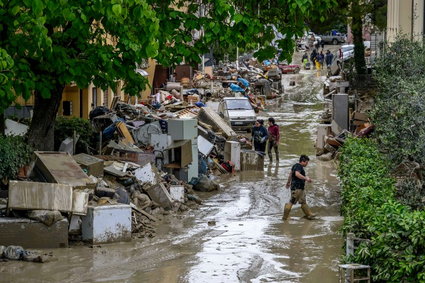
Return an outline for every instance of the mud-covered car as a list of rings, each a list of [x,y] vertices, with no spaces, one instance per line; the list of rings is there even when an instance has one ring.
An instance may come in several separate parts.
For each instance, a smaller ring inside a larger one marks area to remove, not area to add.
[[[301,66],[296,64],[290,65],[284,64],[280,64],[282,65],[278,65],[279,69],[281,70],[282,74],[296,74],[300,72],[301,68]]]

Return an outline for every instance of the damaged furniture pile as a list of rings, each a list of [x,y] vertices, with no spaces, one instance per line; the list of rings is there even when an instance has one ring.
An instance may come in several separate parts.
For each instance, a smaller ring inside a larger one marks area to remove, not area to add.
[[[277,65],[267,66],[263,66],[255,60],[251,60],[243,64],[238,68],[231,64],[223,64],[212,70],[211,66],[203,72],[196,71],[192,78],[186,77],[182,77],[179,82],[166,82],[162,84],[160,89],[157,89],[152,97],[153,100],[152,105],[157,112],[177,111],[193,105],[200,106],[205,106],[206,102],[211,99],[216,101],[226,97],[244,96],[248,97],[256,110],[264,109],[265,105],[267,99],[279,98],[283,94],[282,73]]]
[[[78,135],[66,138],[57,152],[35,151],[33,162],[24,169],[18,180],[10,180],[6,190],[0,190],[0,246],[8,246],[28,248],[53,248],[68,247],[70,241],[82,241],[94,244],[128,241],[134,238],[155,236],[155,225],[164,215],[186,210],[203,202],[194,191],[216,191],[220,186],[213,180],[218,176],[246,170],[264,170],[264,158],[253,150],[249,138],[235,132],[219,114],[203,103],[212,98],[220,99],[226,96],[236,96],[235,87],[243,88],[243,95],[254,96],[254,103],[264,104],[266,99],[277,97],[271,93],[279,93],[280,73],[270,67],[270,79],[257,67],[243,67],[238,70],[229,66],[216,69],[214,76],[196,72],[192,80],[183,78],[180,82],[168,82],[153,98],[153,103],[148,102],[131,104],[120,101],[115,96],[110,108],[99,106],[90,111],[89,117],[94,130],[93,136],[97,142],[94,148],[87,147],[86,153],[75,154]],[[11,134],[24,135],[29,127],[7,119]]]
[[[73,147],[64,146],[64,151],[56,152],[35,151],[35,159],[26,171],[26,175],[16,180],[10,180],[7,190],[0,197],[0,245],[7,246],[13,245],[25,248],[53,248],[68,247],[69,240],[84,241],[93,244],[128,241],[135,237],[152,237],[154,233],[154,223],[170,212],[184,211],[203,202],[193,191],[210,191],[219,189],[219,185],[213,181],[214,176],[230,173],[241,170],[257,170],[263,167],[262,160],[255,151],[242,149],[239,140],[243,141],[215,111],[208,107],[190,106],[175,112],[157,112],[143,105],[131,105],[116,101],[113,109],[97,108],[90,113],[90,118],[96,130],[99,141],[98,148],[91,154],[82,153],[73,155]]]
[[[352,135],[360,137],[367,137],[373,132],[374,126],[371,122],[367,114],[368,109],[371,104],[369,101],[362,101],[356,93],[352,93],[349,89],[349,82],[344,80],[342,76],[331,76],[324,82],[324,97],[328,103],[328,107],[322,116],[321,122],[318,126],[317,138],[315,146],[317,155],[319,160],[326,161],[332,160],[336,157],[338,150],[344,143],[346,138]]]

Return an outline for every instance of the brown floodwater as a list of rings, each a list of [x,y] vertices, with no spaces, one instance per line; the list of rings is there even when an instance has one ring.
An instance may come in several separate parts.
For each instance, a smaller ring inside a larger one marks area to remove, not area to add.
[[[218,179],[221,185],[219,192],[199,194],[205,200],[203,206],[180,215],[170,215],[158,226],[156,237],[149,239],[134,240],[130,243],[111,244],[92,247],[82,246],[53,250],[52,261],[42,264],[10,261],[0,264],[0,282],[197,282],[337,282],[337,264],[342,252],[342,240],[339,230],[342,220],[339,213],[339,189],[334,162],[323,162],[316,159],[314,145],[318,120],[324,108],[321,92],[323,78],[312,71],[303,71],[297,75],[284,75],[286,97],[283,103],[272,106],[259,116],[263,118],[274,117],[281,129],[280,164],[269,164],[267,157],[264,172],[246,172]],[[283,206],[289,199],[289,191],[284,187],[291,165],[296,163],[300,154],[308,154],[311,160],[305,171],[314,181],[306,187],[307,200],[313,212],[318,213],[319,218],[313,221],[305,220],[298,204],[291,211],[291,219],[285,223],[281,220]],[[296,80],[296,86],[289,87],[289,80]]]

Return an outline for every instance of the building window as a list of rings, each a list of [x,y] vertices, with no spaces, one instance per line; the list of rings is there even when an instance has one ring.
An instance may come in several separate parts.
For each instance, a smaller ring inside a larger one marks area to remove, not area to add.
[[[105,91],[104,89],[103,102],[104,100],[103,105],[103,106],[108,107],[108,93],[109,95],[108,90],[107,88]]]
[[[93,87],[92,90],[92,103],[94,109],[97,105],[97,88]]]
[[[62,104],[63,112],[63,116],[71,116],[72,114],[72,101],[63,101],[63,106]]]

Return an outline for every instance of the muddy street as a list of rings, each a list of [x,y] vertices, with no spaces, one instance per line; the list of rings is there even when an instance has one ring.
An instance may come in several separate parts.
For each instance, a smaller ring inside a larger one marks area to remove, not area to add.
[[[219,282],[337,282],[337,263],[341,253],[342,240],[338,230],[342,221],[339,212],[338,182],[334,162],[321,162],[315,158],[314,142],[319,118],[324,108],[321,92],[323,77],[311,70],[295,75],[284,75],[284,81],[286,97],[280,105],[274,105],[261,114],[261,118],[274,117],[281,130],[280,159],[279,164],[266,162],[264,172],[247,172],[220,179],[221,188],[219,192],[199,194],[205,201],[199,208],[178,216],[168,216],[158,228],[156,237],[126,243],[96,246],[79,246],[66,249],[53,250],[54,257],[50,262],[39,264],[20,262],[0,263],[0,282]],[[312,221],[305,219],[299,205],[293,207],[290,220],[285,223],[281,220],[284,203],[289,200],[290,192],[284,187],[291,166],[297,162],[300,154],[308,154],[311,160],[305,171],[314,181],[306,186],[307,202],[314,213],[318,213],[319,219]],[[289,86],[289,80],[296,80],[296,86]]]

